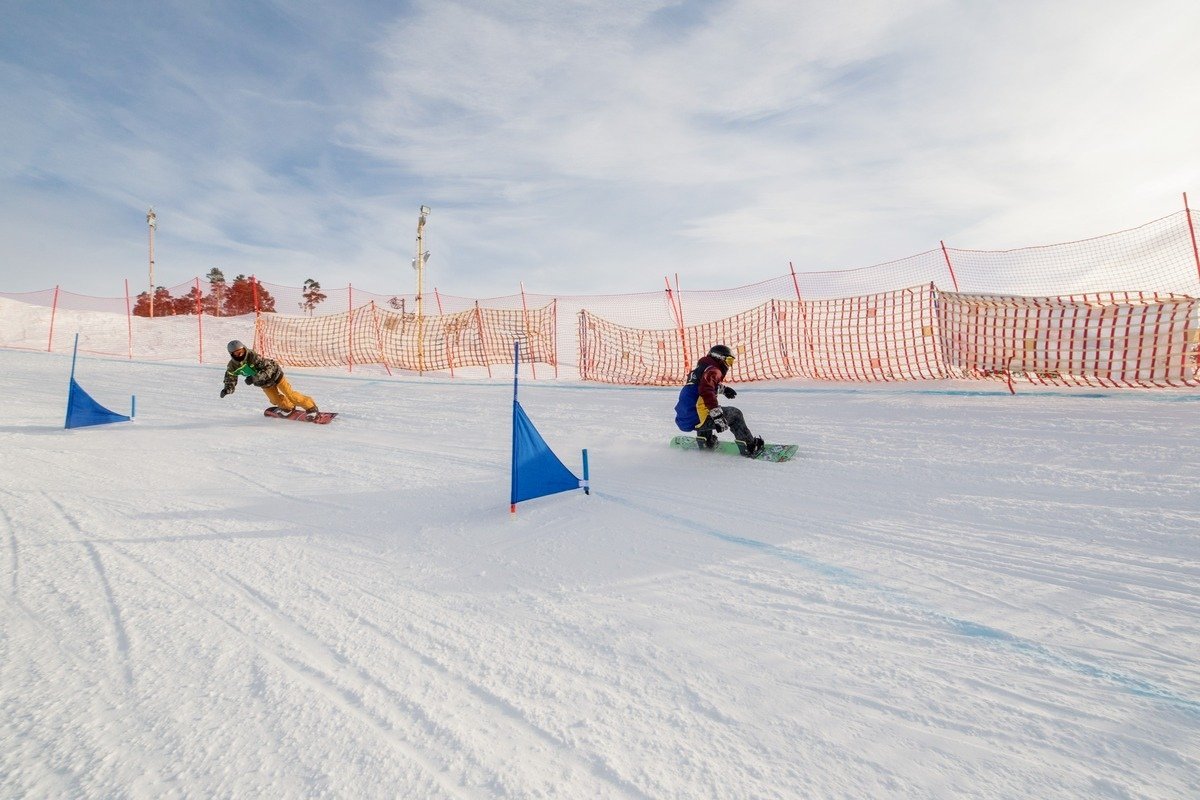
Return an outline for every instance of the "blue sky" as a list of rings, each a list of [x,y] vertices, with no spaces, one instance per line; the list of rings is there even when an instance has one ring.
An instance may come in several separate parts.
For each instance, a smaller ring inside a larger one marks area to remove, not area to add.
[[[1194,45],[1200,38],[1200,3],[1168,0],[1137,2],[809,2],[805,0],[496,0],[389,2],[0,2],[0,292],[32,291],[58,285],[77,293],[114,296],[147,283],[146,208],[158,213],[155,283],[171,287],[219,266],[227,275],[255,274],[268,283],[298,286],[306,279],[382,293],[412,293],[417,209],[429,205],[427,287],[472,298],[528,291],[569,294],[656,291],[668,274],[693,289],[739,286],[788,272],[861,267],[948,245],[978,249],[1004,249],[1087,237],[1135,226],[1181,209],[1183,191],[1200,207],[1200,95]]]

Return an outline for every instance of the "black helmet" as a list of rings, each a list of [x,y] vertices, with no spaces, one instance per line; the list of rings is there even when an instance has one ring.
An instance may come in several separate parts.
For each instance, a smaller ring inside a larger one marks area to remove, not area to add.
[[[716,344],[708,351],[708,355],[729,365],[734,357],[730,348],[723,344]]]
[[[238,350],[243,350],[247,349],[241,341],[237,340],[232,340],[227,345],[227,351],[231,356]]]

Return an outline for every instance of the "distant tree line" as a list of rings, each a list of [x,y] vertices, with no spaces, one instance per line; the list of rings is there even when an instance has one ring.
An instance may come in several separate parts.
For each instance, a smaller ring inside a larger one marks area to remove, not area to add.
[[[205,277],[210,291],[206,294],[194,285],[185,295],[174,297],[165,287],[155,287],[153,299],[153,316],[187,315],[201,313],[213,316],[235,316],[259,311],[266,312],[276,312],[275,299],[257,279],[239,275],[229,284],[220,269],[214,267]],[[304,284],[303,301],[300,305],[302,311],[311,314],[317,305],[328,297],[320,291],[320,283],[309,278]],[[138,295],[132,311],[133,315],[151,317],[151,297],[148,291]]]

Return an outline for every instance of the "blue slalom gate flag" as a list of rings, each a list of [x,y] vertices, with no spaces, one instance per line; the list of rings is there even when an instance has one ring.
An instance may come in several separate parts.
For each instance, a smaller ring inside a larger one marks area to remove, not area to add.
[[[519,364],[519,342],[514,342],[514,381],[511,490],[510,497],[510,511],[515,513],[515,503],[551,494],[581,488],[587,492],[586,449],[584,453],[585,477],[582,481],[566,467],[545,441],[518,401],[517,396],[517,368]]]
[[[99,403],[86,392],[75,379],[75,372],[78,344],[78,334],[76,334],[69,387],[65,424],[66,429],[106,424],[117,422],[130,421],[132,417],[111,411]]]
[[[74,378],[71,377],[66,417],[65,428],[75,428],[127,421],[131,420],[130,416],[113,412],[100,404],[81,387]]]
[[[561,461],[546,443],[519,403],[514,400],[513,421],[513,470],[511,504],[559,492],[580,488],[582,482]]]

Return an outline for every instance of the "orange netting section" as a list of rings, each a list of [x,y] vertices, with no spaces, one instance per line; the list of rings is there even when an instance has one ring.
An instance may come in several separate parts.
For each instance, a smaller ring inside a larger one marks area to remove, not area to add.
[[[340,314],[300,317],[271,314],[259,315],[255,331],[256,347],[264,354],[290,366],[323,367],[375,364],[413,371],[450,371],[465,367],[482,367],[513,362],[513,341],[521,342],[522,361],[558,365],[556,334],[556,302],[534,309],[507,309],[483,308],[477,303],[469,310],[435,316],[421,316],[417,313],[381,308],[374,301]]]
[[[1181,211],[1136,228],[1080,241],[1003,251],[978,251],[947,248],[946,257],[954,272],[956,283],[938,282],[940,288],[956,291],[1031,296],[1054,296],[1119,290],[1200,296],[1200,255],[1196,251],[1197,215],[1189,211]]]
[[[930,285],[859,297],[817,301],[772,300],[730,317],[675,329],[643,329],[619,325],[584,310],[579,313],[580,379],[611,383],[649,385],[677,385],[712,344],[723,343],[735,350],[736,360],[728,375],[731,382],[800,377],[829,380],[879,381],[945,378],[946,372],[941,363],[935,315],[935,289]]]
[[[887,381],[932,379],[946,377],[936,330],[935,289],[929,285],[853,298],[802,303],[800,314],[803,325],[797,346],[805,349],[801,375],[817,379],[852,381]]]
[[[676,385],[707,347],[719,341],[737,349],[732,381],[795,378],[847,381],[899,381],[962,377],[1021,377],[1040,383],[1142,387],[1196,386],[1200,327],[1195,298],[1200,297],[1200,216],[1186,209],[1130,230],[1073,242],[1003,251],[968,250],[945,245],[907,258],[857,269],[795,272],[741,287],[717,290],[682,289],[678,276],[658,291],[598,296],[519,294],[483,299],[439,295],[373,294],[351,288],[282,287],[239,276],[229,284],[198,279],[154,290],[152,317],[149,292],[125,287],[118,297],[90,297],[56,289],[0,295],[0,346],[66,353],[78,333],[81,352],[130,358],[224,362],[229,339],[250,340],[288,366],[332,367],[374,365],[425,373],[511,364],[514,340],[537,378],[536,364],[576,367],[580,379],[640,385]]]
[[[1190,297],[1144,293],[1113,293],[1060,297],[1022,297],[939,293],[940,327],[948,370],[963,377],[1020,377],[1042,384],[1153,388],[1200,385],[1200,301]]]

